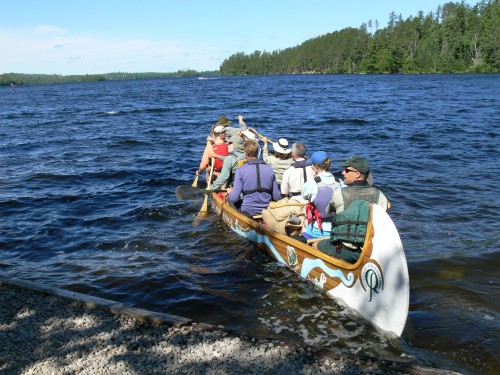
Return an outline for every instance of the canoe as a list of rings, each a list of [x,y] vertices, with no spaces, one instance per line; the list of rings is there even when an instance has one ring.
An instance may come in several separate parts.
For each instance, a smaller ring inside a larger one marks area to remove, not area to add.
[[[401,336],[406,322],[409,306],[409,278],[406,259],[401,241],[397,229],[388,214],[380,206],[370,204],[370,216],[365,243],[359,259],[354,265],[328,255],[310,246],[290,237],[271,230],[264,224],[246,216],[219,197],[216,193],[211,193],[212,206],[215,212],[233,232],[246,238],[307,280],[323,290],[339,304],[349,306],[383,332]]]

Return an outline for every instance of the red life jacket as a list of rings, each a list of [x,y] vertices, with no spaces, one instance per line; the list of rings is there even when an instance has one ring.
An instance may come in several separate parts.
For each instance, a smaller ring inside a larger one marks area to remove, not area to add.
[[[224,156],[228,156],[229,154],[228,150],[228,146],[225,142],[220,144],[214,144],[213,146],[213,150],[216,155]],[[223,164],[223,160],[219,158],[215,157],[214,169],[215,171],[220,172],[222,168]]]

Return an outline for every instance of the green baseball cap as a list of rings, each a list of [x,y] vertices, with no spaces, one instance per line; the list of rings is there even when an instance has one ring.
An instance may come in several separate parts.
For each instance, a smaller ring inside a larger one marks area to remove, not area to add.
[[[365,158],[358,156],[353,156],[344,162],[337,163],[341,166],[345,167],[350,166],[354,168],[363,174],[368,174],[370,170],[368,160]]]

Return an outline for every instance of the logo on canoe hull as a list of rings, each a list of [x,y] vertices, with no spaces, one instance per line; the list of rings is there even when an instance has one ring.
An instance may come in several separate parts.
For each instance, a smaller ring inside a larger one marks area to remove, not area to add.
[[[378,265],[370,262],[364,265],[361,272],[361,282],[364,290],[370,290],[370,295],[369,302],[371,302],[374,294],[378,294],[383,288],[383,279],[381,271]]]
[[[287,250],[288,262],[290,266],[295,266],[298,262],[298,257],[295,250],[292,246],[287,246],[286,249]]]

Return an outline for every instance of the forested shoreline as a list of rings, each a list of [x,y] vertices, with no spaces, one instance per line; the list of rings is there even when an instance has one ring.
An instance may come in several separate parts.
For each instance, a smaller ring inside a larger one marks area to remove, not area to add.
[[[32,84],[74,83],[75,82],[90,82],[114,80],[148,79],[157,78],[184,77],[201,76],[220,75],[219,71],[206,71],[200,72],[188,69],[189,70],[181,70],[174,73],[157,73],[153,72],[147,73],[130,73],[120,72],[101,74],[75,75],[59,75],[55,74],[51,75],[45,74],[32,74],[12,73],[0,74],[0,86],[12,86]]]
[[[221,64],[219,71],[198,72],[190,69],[180,70],[174,73],[128,73],[122,72],[102,74],[75,75],[6,73],[0,75],[0,86],[117,80],[218,75],[310,74],[382,74],[451,73],[500,73],[500,0],[482,0],[472,7],[463,1],[459,3],[448,2],[426,15],[421,11],[415,16],[411,16],[405,19],[393,12],[389,15],[389,21],[386,27],[379,29],[379,20],[371,20],[357,28],[350,27],[310,39],[297,46],[271,52],[256,51],[250,54],[239,52],[232,55]]]
[[[477,73],[500,72],[500,5],[498,0],[482,0],[473,6],[463,3],[447,3],[426,15],[421,11],[415,16],[411,16],[405,19],[393,12],[389,15],[389,21],[386,27],[379,29],[377,20],[366,23],[357,28],[347,28],[320,36],[306,41],[298,46],[278,51],[268,52],[256,51],[250,54],[238,53],[232,55],[222,63],[220,70],[222,75],[298,74],[388,73],[392,74],[413,73]]]

